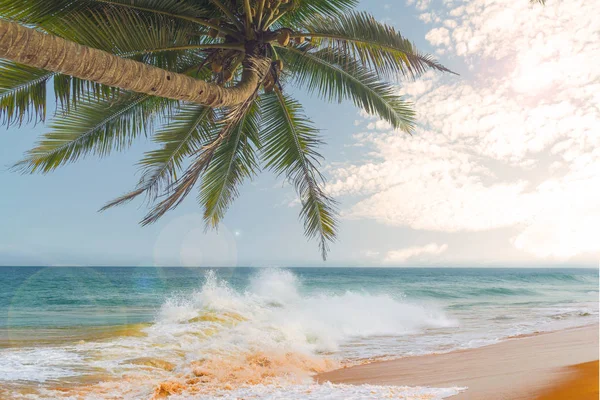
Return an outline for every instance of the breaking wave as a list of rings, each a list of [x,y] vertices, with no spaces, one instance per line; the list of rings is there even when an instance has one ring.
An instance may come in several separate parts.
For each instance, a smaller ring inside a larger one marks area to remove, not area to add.
[[[140,334],[101,341],[79,342],[67,346],[24,349],[7,349],[10,370],[20,371],[18,375],[7,374],[1,377],[5,382],[10,380],[44,382],[43,391],[49,396],[99,398],[110,395],[125,398],[163,397],[167,395],[184,396],[208,396],[219,391],[241,390],[247,394],[258,388],[285,385],[303,385],[316,393],[323,390],[312,386],[310,375],[338,367],[344,360],[338,353],[341,345],[356,338],[392,335],[416,334],[427,328],[453,326],[454,322],[437,309],[407,302],[389,295],[349,291],[339,294],[305,291],[297,276],[288,270],[270,269],[258,271],[245,288],[236,290],[212,272],[208,273],[202,288],[192,293],[175,295],[166,300],[157,312],[155,323],[147,327],[140,327]],[[48,352],[53,354],[56,362],[39,365],[34,362],[40,356],[48,357]],[[261,389],[265,394],[271,389]],[[4,367],[0,361],[0,373]]]

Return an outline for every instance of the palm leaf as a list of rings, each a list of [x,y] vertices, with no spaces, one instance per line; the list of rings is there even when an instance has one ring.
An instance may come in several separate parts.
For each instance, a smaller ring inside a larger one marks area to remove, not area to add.
[[[17,1],[13,0],[0,0],[0,14],[3,18],[22,22],[33,25],[39,25],[49,21],[55,20],[83,6],[83,2],[68,0],[21,0]]]
[[[113,99],[121,93],[118,89],[97,83],[80,79],[62,74],[55,74],[53,78],[53,86],[54,94],[60,106],[60,110],[63,114],[70,112],[72,107],[76,107],[78,102],[83,98],[88,100],[104,101]]]
[[[392,125],[396,129],[401,129],[407,132],[411,132],[414,126],[414,118],[415,114],[411,104],[405,101],[397,94],[398,90],[394,86],[380,80],[377,75],[364,67],[350,56],[331,49],[324,49],[314,52],[307,51],[309,45],[298,47],[280,48],[279,53],[292,72],[296,83],[305,88],[312,93],[316,93],[328,101],[341,101],[345,99],[351,99],[356,106],[360,107],[371,114],[375,114]]]
[[[161,13],[165,15],[173,14],[174,15],[191,16],[196,17],[209,15],[211,16],[215,14],[215,10],[212,4],[209,0],[196,0],[192,1],[172,0],[83,0],[95,3],[102,3],[114,6],[120,8],[131,8],[148,10],[150,12]]]
[[[325,17],[336,17],[350,11],[353,8],[358,4],[358,0],[291,0],[288,12],[281,16],[278,20],[279,25],[286,26],[297,26],[316,16]]]
[[[45,119],[46,111],[47,82],[54,76],[54,73],[18,64],[3,60],[0,60],[0,119],[2,119],[2,123],[8,126],[14,121],[21,123],[26,119],[29,120],[33,119],[42,121]]]
[[[231,108],[226,112],[217,125],[218,133],[210,142],[197,151],[194,159],[181,178],[168,187],[164,195],[166,198],[157,204],[146,216],[141,222],[144,226],[155,222],[163,216],[166,212],[175,208],[185,199],[201,177],[209,167],[216,153],[221,146],[228,141],[235,128],[243,119],[255,100],[256,92],[255,95],[239,105]]]
[[[131,53],[187,45],[191,44],[192,37],[205,30],[204,28],[186,21],[179,21],[159,15],[150,15],[142,14],[134,10],[111,7],[105,9],[71,13],[69,17],[56,23],[52,29],[52,33],[75,42],[115,54],[124,55]]]
[[[222,219],[231,202],[239,195],[237,188],[245,178],[253,177],[259,167],[252,144],[257,148],[259,144],[259,135],[260,113],[258,103],[254,102],[250,107],[241,120],[234,128],[230,138],[219,147],[215,153],[214,157],[203,178],[199,199],[205,209],[204,218],[208,226],[216,227]]]
[[[318,138],[318,132],[304,114],[299,103],[275,89],[273,94],[266,95],[262,98],[261,107],[263,122],[261,129],[261,141],[266,167],[280,174],[285,174],[290,181],[294,184],[302,204],[300,215],[304,221],[305,233],[308,237],[317,237],[323,258],[326,259],[329,248],[328,242],[334,241],[336,233],[336,213],[334,201],[325,194],[321,186],[323,179],[316,168],[320,155],[315,150],[321,142]]]
[[[310,36],[317,40],[315,44],[323,48],[329,48],[337,50],[341,54],[350,54],[358,60],[366,67],[374,69],[378,74],[393,79],[397,74],[415,77],[431,69],[447,72],[452,72],[427,55],[421,54],[410,41],[402,36],[395,28],[379,22],[370,14],[362,12],[350,12],[331,18],[314,18],[303,25],[306,31],[297,36]]]
[[[213,108],[196,105],[183,105],[176,113],[168,125],[156,134],[154,141],[162,145],[161,149],[154,150],[146,153],[140,164],[143,168],[143,173],[136,189],[110,202],[101,209],[101,212],[111,207],[124,204],[145,193],[151,198],[155,198],[160,192],[167,191],[177,178],[177,173],[181,170],[184,159],[199,150],[203,144],[208,143],[214,130],[214,112]]]
[[[64,164],[76,161],[81,157],[91,152],[104,157],[113,150],[121,150],[127,148],[138,135],[147,132],[158,114],[173,102],[143,94],[124,93],[114,101],[106,100],[98,103],[94,100],[85,100],[75,109],[52,124],[52,130],[44,135],[36,147],[28,152],[26,158],[14,166],[22,171],[33,173],[39,170],[45,173],[49,172]]]
[[[198,16],[210,14],[210,5],[209,1],[153,0],[18,0],[0,0],[0,13],[4,18],[23,22],[32,25],[43,26],[47,23],[52,23],[73,13],[78,11],[106,9],[108,7],[128,8],[163,14]]]
[[[9,127],[15,121],[19,123],[26,121],[44,121],[46,116],[47,93],[49,85],[60,105],[63,112],[68,112],[83,97],[101,99],[108,99],[116,93],[115,89],[107,86],[86,81],[60,74],[9,62],[4,60],[0,60],[0,120]]]

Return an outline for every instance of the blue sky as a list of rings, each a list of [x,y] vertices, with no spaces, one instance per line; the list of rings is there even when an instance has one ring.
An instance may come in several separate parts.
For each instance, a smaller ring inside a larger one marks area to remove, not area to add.
[[[600,222],[600,118],[599,25],[600,6],[581,0],[562,2],[550,0],[546,7],[531,6],[527,0],[419,0],[399,1],[371,0],[358,7],[397,27],[421,48],[461,75],[453,76],[429,73],[415,82],[406,82],[399,90],[416,104],[420,124],[414,137],[393,131],[383,122],[359,112],[351,103],[328,104],[299,92],[295,94],[322,132],[327,145],[322,148],[330,191],[341,203],[340,241],[333,245],[328,264],[321,263],[316,243],[305,240],[293,189],[267,172],[245,185],[218,232],[205,234],[194,195],[155,225],[143,228],[137,224],[147,209],[140,201],[99,214],[97,210],[107,201],[131,189],[139,177],[136,162],[153,144],[144,138],[127,151],[100,160],[92,156],[47,175],[21,175],[7,170],[48,129],[44,125],[2,128],[0,152],[0,265],[249,265],[266,266],[303,265],[597,265],[600,244],[594,235]]]

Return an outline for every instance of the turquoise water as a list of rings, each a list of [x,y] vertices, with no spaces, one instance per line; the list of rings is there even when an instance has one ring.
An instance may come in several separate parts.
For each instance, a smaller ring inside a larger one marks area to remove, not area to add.
[[[285,379],[296,385],[312,373],[346,364],[481,346],[503,340],[511,336],[598,323],[598,271],[590,269],[447,269],[329,268],[268,269],[242,268],[50,268],[0,267],[0,399],[4,386],[14,398],[23,386],[40,391],[32,398],[57,398],[52,385],[75,385],[82,380],[96,382],[120,380],[136,375],[136,384],[117,384],[109,390],[118,398],[147,398],[159,381],[187,375],[199,363],[211,379],[203,388],[217,388],[225,382],[244,383],[243,378],[221,377],[218,370],[245,370],[244,380],[253,375],[270,378],[251,378],[269,385],[276,379]],[[140,357],[162,360],[173,366],[173,372],[138,363]],[[260,363],[260,372],[246,370],[256,356],[269,361]],[[352,398],[341,392],[339,398]]]
[[[210,268],[76,268],[0,267],[0,328],[29,327],[64,327],[92,325],[115,325],[153,321],[157,310],[169,296],[194,291],[201,287]],[[309,295],[315,293],[342,294],[348,291],[388,294],[394,298],[438,303],[448,310],[457,310],[473,308],[482,309],[501,305],[515,310],[536,307],[545,308],[561,305],[566,307],[597,300],[598,292],[598,271],[591,269],[447,269],[333,268],[288,268],[301,282],[301,291]],[[226,280],[232,288],[243,292],[258,270],[254,268],[220,268],[214,270],[219,278]]]

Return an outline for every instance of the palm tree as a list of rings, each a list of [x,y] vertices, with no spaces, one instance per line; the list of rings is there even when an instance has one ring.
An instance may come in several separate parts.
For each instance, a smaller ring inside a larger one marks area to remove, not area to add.
[[[141,224],[150,224],[178,205],[197,185],[207,227],[216,227],[234,198],[242,181],[253,177],[262,166],[286,177],[294,184],[302,204],[301,213],[307,237],[317,237],[324,258],[336,234],[336,203],[323,191],[324,179],[318,170],[320,133],[285,88],[295,85],[328,101],[352,100],[356,106],[389,122],[393,127],[410,133],[414,123],[414,110],[397,92],[394,82],[403,77],[415,77],[429,69],[449,71],[429,56],[420,54],[398,31],[365,13],[354,11],[356,0],[0,0],[0,103],[0,116],[5,124],[45,120],[48,91],[54,91],[58,108],[50,130],[15,168],[27,173],[48,172],[91,153],[104,157],[112,151],[126,149],[137,137],[150,134],[158,146],[140,161],[143,172],[137,188],[107,204],[103,210],[144,195],[153,206]]]

